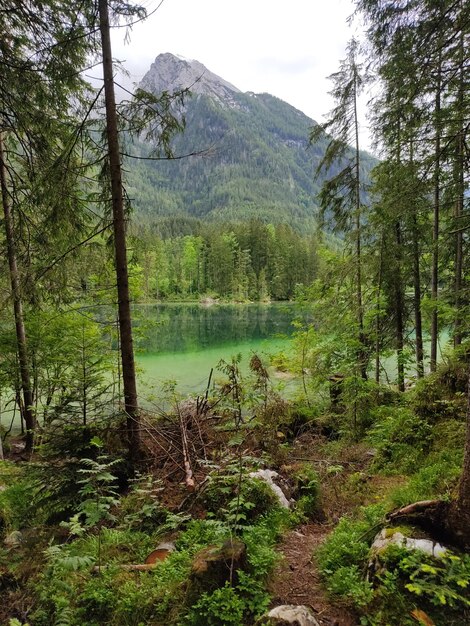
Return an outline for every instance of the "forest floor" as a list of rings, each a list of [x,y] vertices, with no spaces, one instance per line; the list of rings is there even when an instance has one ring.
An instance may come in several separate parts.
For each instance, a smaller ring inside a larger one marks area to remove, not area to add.
[[[305,605],[312,609],[318,622],[323,626],[356,626],[358,622],[355,616],[336,602],[333,605],[321,583],[320,576],[315,559],[315,552],[329,534],[331,527],[317,523],[312,523],[301,526],[285,535],[279,547],[282,558],[274,572],[268,589],[272,594],[272,605]]]

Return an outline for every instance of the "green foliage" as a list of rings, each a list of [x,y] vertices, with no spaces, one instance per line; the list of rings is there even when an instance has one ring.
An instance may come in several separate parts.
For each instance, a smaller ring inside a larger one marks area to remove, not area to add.
[[[269,605],[269,596],[260,581],[240,570],[237,575],[239,580],[237,584],[232,586],[228,583],[223,587],[209,593],[204,593],[192,608],[183,624],[190,626],[237,626],[251,621],[265,612]]]
[[[377,456],[375,460],[376,467],[383,468],[395,472],[413,472],[430,449],[433,433],[432,425],[424,418],[416,414],[412,408],[400,406],[382,406],[375,409],[373,413],[374,424],[368,433],[368,438],[377,451]]]
[[[275,547],[281,532],[289,523],[289,515],[285,510],[275,509],[257,520],[256,524],[248,526],[243,530],[242,538],[247,547],[249,568],[247,572],[238,571],[236,575],[238,581],[232,587],[227,583],[224,587],[213,592],[204,594],[191,609],[184,623],[193,626],[202,626],[206,624],[213,624],[217,626],[250,623],[267,609],[269,604],[269,595],[265,589],[265,583],[279,557]]]
[[[229,466],[224,474],[217,473],[212,475],[204,496],[206,506],[212,517],[222,520],[238,531],[251,524],[260,516],[265,514],[272,509],[278,507],[278,501],[269,486],[264,481],[244,475],[240,478],[238,468]]]
[[[141,293],[139,297],[145,299],[198,300],[202,295],[240,302],[254,301],[285,300],[291,299],[299,285],[307,285],[315,276],[317,264],[317,242],[311,235],[302,236],[286,225],[273,226],[252,218],[249,222],[234,223],[198,224],[193,234],[173,234],[160,236],[144,225],[135,226],[135,269],[139,275],[138,282]]]
[[[248,552],[249,572],[237,572],[237,582],[233,589],[228,586],[201,596],[193,608],[185,605],[185,587],[194,555],[208,545],[221,544],[229,535],[230,529],[226,524],[215,520],[191,520],[176,542],[176,550],[154,569],[148,572],[128,572],[119,568],[120,563],[140,563],[154,547],[156,538],[160,535],[158,527],[153,536],[134,530],[102,527],[101,534],[84,533],[69,544],[50,546],[46,552],[48,564],[37,585],[39,606],[34,615],[34,625],[43,626],[62,621],[77,626],[84,623],[96,625],[107,623],[114,626],[150,623],[183,624],[217,623],[217,614],[229,621],[234,613],[240,620],[226,624],[239,624],[263,612],[269,600],[264,588],[266,579],[276,559],[275,544],[281,530],[289,521],[286,513],[276,511],[244,530],[243,536]],[[97,543],[101,544],[102,565],[99,574],[90,573],[90,566],[96,562]]]
[[[204,593],[194,606],[193,606],[186,623],[191,626],[229,626],[231,625],[236,626],[243,623],[243,618],[246,607],[244,602],[237,592],[238,591],[227,582],[224,587],[217,589],[211,593]]]
[[[468,363],[461,359],[458,352],[443,362],[435,372],[418,381],[412,395],[413,400],[412,404],[416,413],[432,423],[444,418],[460,420],[465,420],[466,400],[466,390],[468,378]]]
[[[260,580],[266,579],[269,575],[279,556],[275,549],[278,540],[282,532],[291,522],[289,513],[284,509],[278,508],[270,512],[258,520],[255,525],[247,527],[243,533],[243,540],[247,546],[248,560],[250,567],[250,572]]]
[[[296,510],[299,514],[307,519],[311,519],[318,512],[320,485],[320,479],[318,474],[311,464],[304,463],[293,472],[293,477],[296,482],[296,488],[298,495],[296,499]]]
[[[167,513],[160,504],[158,499],[158,495],[161,490],[160,483],[154,479],[152,475],[138,475],[131,482],[131,487],[127,495],[120,499],[119,508],[119,515],[122,520],[121,524],[127,529],[145,532],[151,532],[165,523],[169,522]],[[181,522],[177,515],[175,521]]]
[[[37,491],[38,485],[34,477],[32,472],[28,471],[28,467],[20,467],[7,461],[0,461],[0,482],[4,487],[0,492],[0,531],[7,532],[20,529],[30,525],[34,522],[33,509],[34,511],[34,497]]]
[[[327,589],[333,594],[348,598],[352,603],[358,606],[362,606],[370,602],[372,598],[372,584],[363,579],[362,573],[368,558],[370,545],[377,527],[384,518],[385,508],[381,505],[373,505],[362,509],[359,519],[355,520],[343,517],[325,543],[321,546],[317,553],[319,566]]]
[[[412,611],[418,607],[436,624],[449,624],[461,626],[467,622],[470,599],[468,588],[470,581],[470,562],[467,555],[456,555],[448,552],[438,559],[419,551],[410,551],[392,544],[379,557],[381,568],[374,581],[374,600],[361,620],[361,624],[373,626],[408,626],[417,622],[411,618]]]
[[[449,499],[454,491],[456,485],[461,474],[462,462],[462,450],[443,449],[426,460],[426,463],[420,467],[411,477],[405,486],[397,489],[391,494],[391,500],[394,506],[403,506],[418,501],[426,499],[438,498]]]
[[[79,493],[81,501],[78,507],[78,517],[83,517],[85,527],[90,528],[96,526],[99,522],[106,521],[114,521],[115,517],[111,512],[111,508],[117,505],[119,501],[117,496],[116,483],[116,476],[111,473],[111,469],[121,461],[117,460],[110,461],[108,457],[104,455],[99,455],[97,460],[89,459],[82,459],[82,468],[77,471],[84,476],[78,482],[81,486]]]
[[[402,580],[404,587],[409,593],[425,597],[435,606],[448,606],[453,608],[461,606],[470,607],[470,597],[468,591],[470,583],[470,558],[467,554],[461,556],[448,552],[438,559],[434,559],[418,551],[407,552],[391,546],[384,555],[384,562],[387,568],[397,569]]]

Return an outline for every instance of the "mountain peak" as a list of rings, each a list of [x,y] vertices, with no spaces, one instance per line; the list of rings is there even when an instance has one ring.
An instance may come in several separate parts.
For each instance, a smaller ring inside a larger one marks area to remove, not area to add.
[[[239,89],[207,69],[202,63],[169,53],[159,54],[142,80],[141,87],[157,95],[163,91],[173,92],[182,89],[188,89],[194,94],[208,95],[220,101],[225,102],[232,100],[234,93],[241,93]]]

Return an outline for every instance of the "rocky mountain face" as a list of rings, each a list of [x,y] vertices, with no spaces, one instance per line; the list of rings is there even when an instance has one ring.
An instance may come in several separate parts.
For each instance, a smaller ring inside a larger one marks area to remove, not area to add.
[[[300,111],[283,101],[268,94],[243,93],[228,82],[214,74],[197,61],[189,61],[168,53],[158,56],[143,79],[140,86],[157,95],[164,91],[172,92],[182,88],[189,88],[192,94],[186,105],[186,128],[184,133],[175,137],[173,144],[175,156],[199,152],[196,156],[170,161],[133,161],[129,166],[130,173],[128,191],[141,220],[155,221],[162,217],[195,217],[206,220],[235,221],[256,218],[272,223],[285,222],[302,231],[310,230],[314,227],[318,209],[316,198],[322,182],[313,176],[327,145],[326,137],[310,147],[308,142],[309,130],[315,122]],[[151,146],[140,145],[142,155]]]
[[[189,60],[169,53],[165,53],[158,56],[142,80],[140,86],[151,93],[158,94],[164,91],[171,93],[184,89],[189,89],[192,94],[206,95],[222,103],[232,101],[234,93],[240,93],[240,90],[222,78],[211,72],[202,64],[195,60]]]

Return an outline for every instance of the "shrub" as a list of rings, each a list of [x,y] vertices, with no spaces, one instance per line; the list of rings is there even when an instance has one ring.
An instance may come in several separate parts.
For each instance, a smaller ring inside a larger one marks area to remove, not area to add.
[[[279,506],[277,499],[272,490],[264,481],[246,476],[241,477],[234,471],[230,471],[224,474],[217,474],[212,476],[207,490],[204,495],[205,504],[210,516],[220,518],[234,528],[239,530],[245,526],[249,525],[262,515]]]
[[[319,566],[326,586],[329,592],[349,600],[353,605],[362,606],[372,599],[372,585],[363,579],[362,572],[368,559],[370,543],[378,525],[383,519],[385,511],[383,505],[373,505],[361,509],[361,517],[356,520],[346,517],[342,518],[327,540],[320,548],[317,554]]]
[[[17,530],[30,525],[34,519],[32,502],[37,491],[38,485],[32,473],[25,468],[21,468],[5,461],[0,461],[0,483],[7,487],[0,492],[0,531],[3,527],[7,532],[13,530]]]
[[[400,507],[410,503],[425,499],[430,499],[438,497],[442,498],[449,497],[461,473],[462,461],[462,450],[450,450],[444,449],[439,453],[434,455],[428,459],[427,463],[416,472],[410,479],[407,485],[399,488],[391,494],[391,501],[395,507]]]
[[[298,495],[296,506],[296,511],[305,518],[310,519],[319,511],[319,502],[320,480],[318,474],[311,464],[304,463],[294,471],[293,476],[296,482],[296,488]]]
[[[432,427],[428,421],[417,415],[408,407],[377,407],[374,412],[374,426],[368,431],[368,439],[377,450],[376,465],[380,467],[385,467],[394,471],[408,471],[413,470],[429,449],[431,444],[432,436]]]

